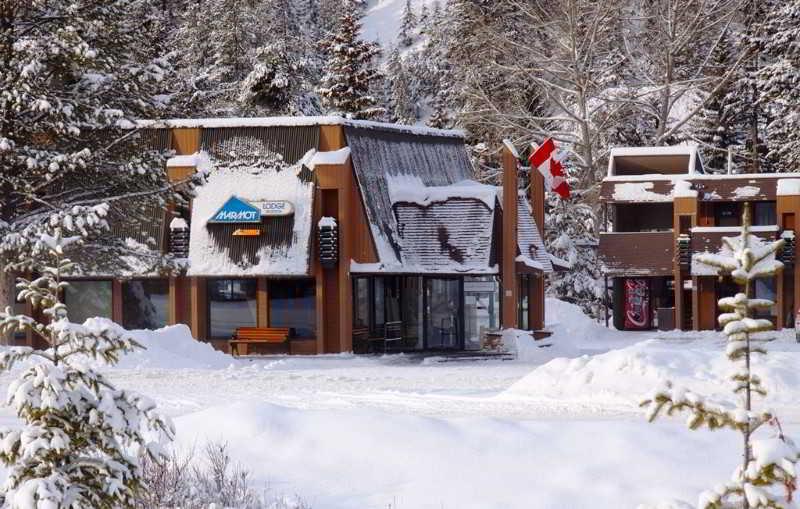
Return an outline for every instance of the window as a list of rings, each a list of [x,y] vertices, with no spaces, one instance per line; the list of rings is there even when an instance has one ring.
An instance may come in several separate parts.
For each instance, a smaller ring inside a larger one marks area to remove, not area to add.
[[[353,326],[360,328],[368,328],[370,325],[369,314],[370,302],[369,279],[364,277],[354,278],[354,315]]]
[[[214,339],[230,339],[238,327],[257,326],[257,317],[256,294],[257,284],[255,279],[208,279],[207,284],[209,331],[209,336]]]
[[[619,232],[646,232],[669,231],[673,229],[673,207],[671,203],[635,203],[631,204],[618,204],[614,205],[614,231]]]
[[[752,224],[756,226],[768,226],[777,224],[776,207],[776,202],[755,202],[753,205],[753,220]]]
[[[774,277],[768,277],[766,278],[760,278],[755,280],[754,291],[754,297],[758,299],[765,299],[773,302],[774,304],[777,300],[776,287],[776,282]],[[773,305],[772,309],[764,310],[757,310],[756,316],[767,317],[774,315],[773,309],[776,307]]]
[[[315,300],[316,290],[315,281],[310,279],[300,279],[296,280],[276,280],[269,283],[270,327],[288,327],[294,329],[294,337],[305,338],[314,338],[316,334],[316,304]]]
[[[122,286],[122,324],[127,329],[157,329],[166,326],[168,321],[169,281],[164,279],[149,279],[124,282]]]
[[[714,215],[715,217],[715,225],[721,227],[725,227],[740,226],[741,220],[741,203],[735,202],[730,202],[726,203],[719,203],[715,205]]]
[[[521,275],[519,280],[518,307],[518,327],[523,330],[529,330],[529,288],[531,283],[529,275]]]
[[[112,281],[71,281],[64,291],[64,301],[68,309],[68,316],[70,321],[76,323],[82,323],[89,318],[100,317],[111,319],[112,315]]]

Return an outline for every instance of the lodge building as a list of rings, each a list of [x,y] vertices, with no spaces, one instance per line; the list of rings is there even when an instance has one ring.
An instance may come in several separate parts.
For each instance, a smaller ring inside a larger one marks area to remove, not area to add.
[[[752,226],[751,233],[764,241],[782,238],[786,240],[785,249],[778,255],[785,267],[776,276],[757,280],[754,286],[755,297],[772,300],[776,303],[766,315],[779,328],[794,327],[796,310],[800,301],[800,274],[795,265],[796,253],[795,230],[800,214],[800,180],[787,173],[763,174],[708,174],[695,147],[669,147],[621,148],[611,150],[608,173],[602,182],[601,201],[608,228],[600,234],[599,251],[611,297],[608,301],[615,327],[621,330],[674,329],[712,330],[717,328],[717,299],[740,291],[730,278],[697,261],[698,253],[720,253],[723,236],[738,236],[744,204],[749,202]]]
[[[502,187],[474,182],[471,162],[460,132],[343,119],[336,117],[168,120],[148,123],[145,129],[151,148],[174,151],[166,166],[171,179],[177,182],[200,170],[206,174],[206,183],[198,187],[189,207],[153,210],[152,220],[127,236],[155,238],[160,250],[185,260],[183,273],[166,278],[139,271],[134,266],[74,277],[64,297],[73,322],[104,315],[132,329],[185,323],[196,338],[227,352],[241,327],[288,330],[285,352],[296,354],[364,352],[388,346],[381,339],[390,339],[397,350],[469,350],[483,347],[487,332],[508,326],[541,331],[544,326],[544,285],[546,275],[553,270],[553,259],[543,246],[544,194],[540,176],[529,195],[519,190],[526,177],[518,174],[518,156],[510,145],[503,146],[504,176]],[[274,168],[275,153],[286,165],[280,172]],[[260,353],[260,345],[252,344],[246,353]]]

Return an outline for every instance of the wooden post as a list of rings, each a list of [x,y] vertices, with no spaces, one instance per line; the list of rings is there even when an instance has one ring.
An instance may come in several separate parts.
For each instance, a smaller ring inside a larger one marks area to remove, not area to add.
[[[684,320],[686,306],[692,306],[693,312],[693,323],[689,326],[697,331],[696,303],[697,299],[696,277],[693,283],[693,303],[686,303],[684,297],[684,284],[691,276],[681,269],[678,253],[678,238],[681,233],[681,217],[689,217],[690,228],[697,226],[698,204],[698,197],[683,196],[674,198],[673,205],[673,268],[675,311],[674,321],[677,329],[686,330],[687,325]]]
[[[257,305],[257,327],[269,327],[270,322],[269,311],[268,279],[261,277],[257,279],[257,293],[256,297]]]
[[[197,339],[203,341],[207,340],[207,318],[208,311],[207,309],[206,280],[202,278],[192,277],[190,280],[190,326],[193,336]]]
[[[518,248],[517,234],[518,210],[517,206],[518,194],[518,176],[517,171],[518,159],[509,144],[504,144],[502,152],[503,182],[503,209],[501,283],[502,298],[501,315],[501,324],[503,328],[518,328],[518,287],[516,273],[516,259]]]
[[[786,231],[793,231],[796,237],[800,234],[797,230],[797,225],[800,220],[800,195],[794,195],[787,193],[785,188],[777,195],[776,211],[777,221],[781,232]],[[797,265],[800,260],[798,257],[798,242],[796,242],[794,256],[795,262],[794,266],[784,268],[784,277],[793,279],[790,285],[785,283],[781,285],[782,292],[779,294],[779,298],[788,299],[789,295],[781,295],[785,292],[792,291],[792,307],[785,312],[791,312],[790,322],[794,323],[796,315],[800,309],[800,272]],[[783,327],[783,323],[778,323],[778,329]],[[788,304],[783,307],[788,307]]]
[[[121,325],[123,322],[123,301],[122,282],[119,280],[115,279],[111,281],[112,285],[112,321]]]
[[[544,176],[534,168],[531,167],[529,177],[529,197],[531,205],[533,218],[543,241],[545,236],[545,185]],[[529,318],[529,326],[534,330],[542,330],[545,326],[545,297],[546,277],[543,272],[538,272],[531,281],[529,295],[529,308],[532,312]]]

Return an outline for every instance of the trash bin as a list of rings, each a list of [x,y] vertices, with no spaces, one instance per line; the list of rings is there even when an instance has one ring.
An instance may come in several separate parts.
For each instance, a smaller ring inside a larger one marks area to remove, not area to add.
[[[657,311],[658,325],[658,329],[662,331],[667,331],[675,329],[675,307],[670,307],[668,308],[658,308]]]

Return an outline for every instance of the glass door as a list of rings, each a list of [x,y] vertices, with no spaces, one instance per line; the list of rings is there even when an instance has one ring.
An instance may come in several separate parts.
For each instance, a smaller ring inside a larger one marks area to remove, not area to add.
[[[460,279],[425,278],[425,327],[426,349],[457,349],[462,347],[462,296]]]

